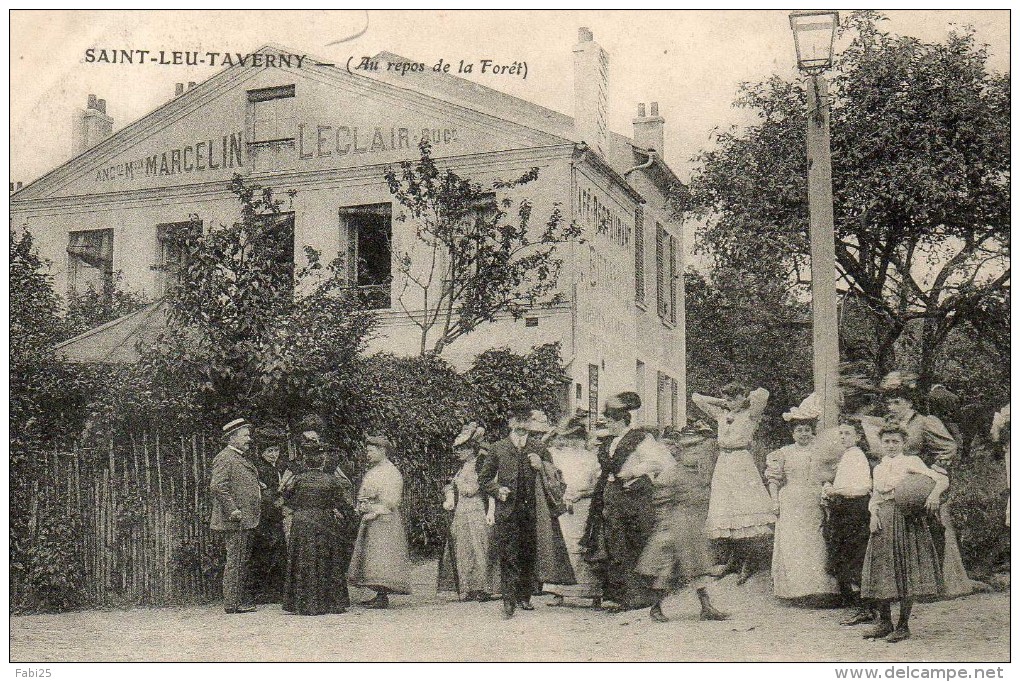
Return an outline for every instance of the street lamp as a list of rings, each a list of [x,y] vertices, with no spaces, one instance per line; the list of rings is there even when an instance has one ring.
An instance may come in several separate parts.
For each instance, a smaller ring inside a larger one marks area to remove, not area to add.
[[[838,393],[839,359],[835,252],[829,125],[829,103],[826,80],[823,73],[832,66],[834,40],[839,21],[838,12],[798,10],[789,14],[796,49],[798,68],[809,77],[807,129],[808,190],[810,225],[814,377],[814,390],[821,402],[822,412],[819,429],[836,426],[838,417]]]

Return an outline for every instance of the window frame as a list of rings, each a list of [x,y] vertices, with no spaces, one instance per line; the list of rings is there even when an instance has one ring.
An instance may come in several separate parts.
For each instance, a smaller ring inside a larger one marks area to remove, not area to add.
[[[257,105],[268,102],[287,100],[296,100],[296,87],[294,83],[289,85],[275,86],[247,91],[247,112],[249,139],[250,144],[258,146],[292,142],[296,140],[295,135],[285,136],[279,136],[263,139],[257,139]],[[275,118],[276,132],[280,133],[280,118],[278,113]],[[292,101],[289,119],[292,123],[294,119],[293,105]]]

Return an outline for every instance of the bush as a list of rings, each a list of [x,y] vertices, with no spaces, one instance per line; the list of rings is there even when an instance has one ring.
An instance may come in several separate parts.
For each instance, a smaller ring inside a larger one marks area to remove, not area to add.
[[[65,611],[78,608],[88,603],[88,598],[83,549],[81,545],[78,520],[59,514],[46,514],[40,521],[35,537],[30,540],[27,547],[25,566],[28,582],[31,589],[35,609],[41,611]]]
[[[953,471],[951,497],[953,518],[958,531],[961,554],[965,565],[973,577],[984,579],[992,572],[1010,564],[1010,539],[1009,528],[1005,525],[1006,493],[1006,475],[1004,462],[991,459],[985,452],[961,464]]]

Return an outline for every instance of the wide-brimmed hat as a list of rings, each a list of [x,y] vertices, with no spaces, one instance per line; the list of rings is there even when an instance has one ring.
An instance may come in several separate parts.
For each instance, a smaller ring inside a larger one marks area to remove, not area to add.
[[[577,410],[574,415],[561,421],[555,431],[556,435],[564,437],[577,436],[583,438],[587,436],[588,426],[588,412],[583,410]]]
[[[243,418],[237,418],[225,424],[222,428],[224,435],[228,435],[241,428],[247,426],[251,427],[251,423],[247,420]]]
[[[821,406],[821,402],[816,393],[811,393],[803,400],[799,406],[793,407],[783,414],[784,421],[798,423],[813,422],[818,420],[821,416],[822,411]]]
[[[386,436],[382,434],[370,434],[366,436],[366,444],[374,445],[385,448],[393,448],[394,446],[393,442]]]
[[[641,408],[642,402],[640,397],[636,392],[630,391],[626,391],[616,394],[608,399],[605,408],[607,410],[619,410],[634,411]]]
[[[918,387],[918,377],[915,373],[897,370],[889,373],[883,378],[879,385],[879,388],[886,399],[895,398],[904,398],[917,403]]]
[[[480,441],[485,433],[484,427],[479,426],[477,422],[472,421],[464,426],[454,440],[452,448],[457,448],[465,444]]]
[[[529,418],[522,426],[527,431],[538,433],[550,433],[554,428],[545,412],[537,409],[532,409]]]

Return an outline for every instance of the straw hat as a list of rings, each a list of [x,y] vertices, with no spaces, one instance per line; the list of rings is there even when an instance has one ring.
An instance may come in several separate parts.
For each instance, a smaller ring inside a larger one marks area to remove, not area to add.
[[[457,448],[465,444],[473,442],[477,442],[481,440],[485,433],[484,427],[479,426],[477,422],[473,421],[464,426],[456,437],[453,443],[453,448]]]
[[[799,406],[791,408],[782,415],[785,422],[802,422],[815,421],[821,417],[822,410],[820,400],[816,393],[812,393],[803,400]]]

